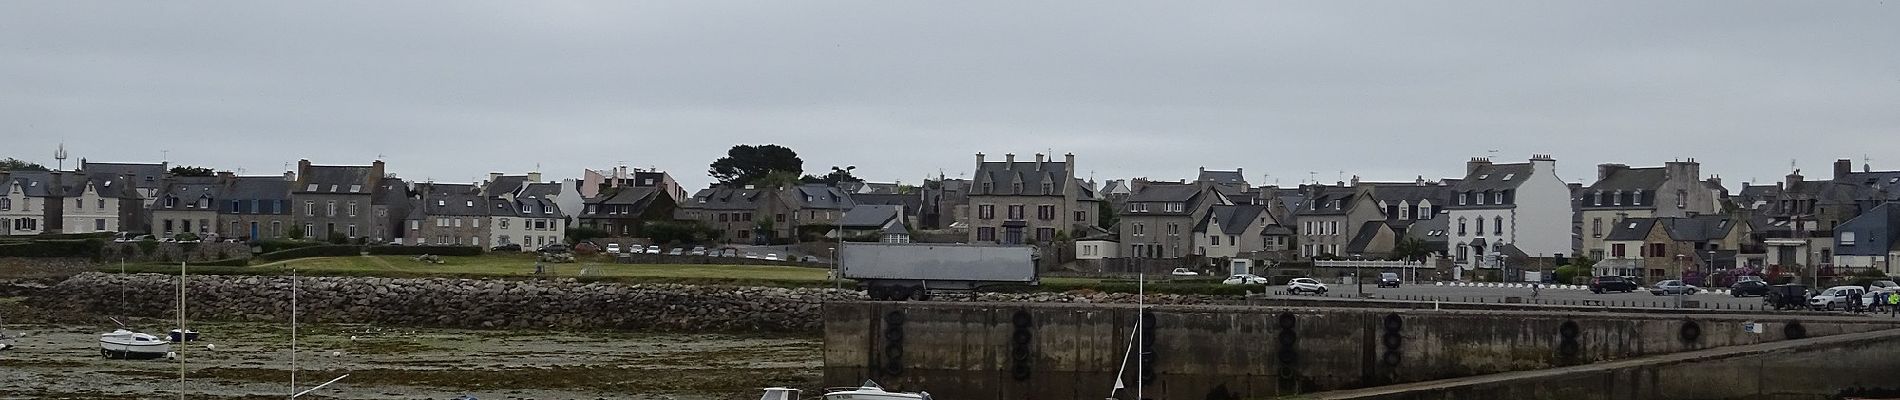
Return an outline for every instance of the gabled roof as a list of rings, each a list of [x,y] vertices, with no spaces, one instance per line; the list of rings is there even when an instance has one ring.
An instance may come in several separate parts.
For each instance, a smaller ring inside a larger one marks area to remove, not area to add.
[[[1190,201],[1202,191],[1198,185],[1174,183],[1157,182],[1148,184],[1130,195],[1127,201],[1132,202],[1183,202]]]
[[[1332,215],[1338,215],[1346,213],[1355,202],[1358,191],[1353,187],[1327,186],[1322,185],[1313,187],[1312,193],[1308,193],[1294,213],[1303,216]]]
[[[718,187],[705,189],[698,192],[681,207],[686,208],[693,208],[709,210],[756,210],[766,201],[765,196],[771,195],[767,189],[753,189]]]
[[[1365,221],[1358,232],[1345,248],[1345,251],[1350,254],[1362,254],[1367,252],[1366,249],[1382,230],[1391,228],[1383,221]]]
[[[914,215],[922,208],[923,202],[922,197],[916,194],[860,194],[851,195],[852,200],[860,207],[867,205],[884,205],[901,206],[905,215]]]
[[[659,188],[649,187],[642,187],[625,186],[609,190],[594,198],[585,200],[585,204],[631,205],[645,203],[651,201],[653,196],[659,192]]]
[[[281,176],[239,176],[219,194],[220,198],[239,200],[285,200],[289,199],[290,186],[294,183],[286,180]]]
[[[855,205],[850,194],[836,187],[820,184],[803,184],[779,191],[785,204],[792,205],[799,209],[805,209],[812,208],[817,209],[848,210]]]
[[[1414,205],[1420,204],[1422,200],[1428,200],[1433,204],[1442,206],[1448,204],[1452,198],[1452,188],[1448,185],[1443,186],[1434,182],[1376,182],[1374,183],[1361,183],[1372,186],[1372,195],[1376,201],[1384,202],[1389,206],[1394,206],[1403,203]]]
[[[363,186],[367,182],[371,182],[373,171],[371,166],[339,166],[311,165],[300,179],[306,187],[294,188],[297,193],[370,194],[378,189],[373,186]]]
[[[1100,198],[1094,188],[1085,181],[1077,177],[1074,181],[1075,191],[1077,194],[1077,198],[1081,200],[1095,200]]]
[[[979,165],[972,179],[976,186],[971,195],[1042,195],[1042,183],[1058,184],[1069,176],[1065,162],[1050,161],[1036,162],[1031,160],[1014,162],[984,162]],[[1061,195],[1063,189],[1059,186],[1055,186],[1049,195]],[[992,184],[991,191],[986,193],[981,189],[984,183]],[[1021,192],[1012,191],[1013,185],[1021,182]]]
[[[156,189],[161,185],[160,181],[168,172],[168,163],[107,163],[86,161],[82,160],[79,170],[89,174],[102,174],[106,176],[120,177],[126,175],[130,175],[134,177],[132,184],[136,187],[146,189]]]
[[[421,194],[411,212],[410,219],[417,219],[427,216],[487,216],[488,200],[481,195],[479,187],[473,184],[452,184],[430,183],[417,186],[417,190]]]
[[[1455,191],[1476,191],[1510,189],[1515,189],[1531,177],[1533,170],[1530,163],[1514,163],[1512,164],[1499,164],[1481,165],[1454,186]]]
[[[1240,171],[1229,171],[1207,170],[1204,169],[1199,171],[1196,181],[1201,181],[1210,182],[1223,185],[1243,185],[1246,183],[1244,177]]]
[[[1217,223],[1223,234],[1232,235],[1244,234],[1248,227],[1258,224],[1258,220],[1265,212],[1265,208],[1261,206],[1241,205],[1217,205],[1211,207],[1206,217],[1195,226],[1194,232],[1207,232],[1209,222]]]
[[[558,218],[564,215],[552,199],[542,198],[529,198],[523,197],[511,200],[498,198],[487,198],[486,202],[488,206],[487,215],[501,217],[542,218]]]
[[[902,213],[900,206],[890,205],[858,205],[846,212],[839,225],[847,229],[874,229],[881,228],[901,219]]]
[[[165,180],[158,190],[157,197],[161,199],[169,197],[178,199],[167,206],[166,201],[159,201],[151,205],[154,210],[181,210],[210,211],[216,209],[219,205],[218,200],[222,198],[223,186],[218,177],[172,177]],[[198,208],[196,202],[200,199],[207,199],[211,202],[207,208],[202,209]]]
[[[1736,224],[1733,218],[1722,215],[1702,215],[1688,218],[1664,218],[1666,230],[1672,239],[1682,241],[1702,242],[1719,240],[1727,236],[1734,228]]]
[[[1622,190],[1629,191],[1639,189],[1652,192],[1658,190],[1667,180],[1667,172],[1665,167],[1642,167],[1640,168],[1621,168],[1611,171],[1609,176],[1599,180],[1586,188],[1586,190],[1597,191],[1607,191]]]
[[[1430,244],[1440,244],[1439,250],[1445,249],[1441,245],[1449,242],[1449,218],[1433,218],[1431,219],[1413,221],[1406,229],[1404,234],[1406,238],[1418,239]]]
[[[1642,241],[1647,239],[1656,222],[1655,218],[1627,218],[1617,223],[1606,237],[1605,241]]]
[[[11,171],[2,175],[12,187],[0,186],[0,190],[5,190],[9,192],[16,186],[26,197],[54,197],[63,196],[65,192],[63,185],[53,184],[53,173],[46,171]]]

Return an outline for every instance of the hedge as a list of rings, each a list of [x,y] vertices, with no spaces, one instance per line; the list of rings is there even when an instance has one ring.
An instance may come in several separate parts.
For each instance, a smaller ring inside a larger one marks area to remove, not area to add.
[[[479,256],[483,254],[483,249],[475,246],[370,246],[367,251],[373,255],[418,255],[459,256]]]
[[[1018,285],[1007,285],[990,287],[985,290],[1016,293],[1041,292],[1065,292],[1077,290],[1088,290],[1103,293],[1139,293],[1143,289],[1140,284],[1132,282],[1122,282],[1107,281],[1095,283],[1054,283],[1044,282],[1040,286]],[[1261,285],[1231,285],[1219,283],[1148,283],[1145,288],[1147,293],[1193,295],[1226,295],[1239,296],[1247,294],[1251,290],[1257,292],[1263,292]]]
[[[39,240],[21,243],[0,244],[0,257],[75,257],[98,258],[105,242],[101,239],[94,238],[79,240]]]
[[[99,232],[97,233],[75,233],[53,234],[18,235],[4,236],[0,236],[0,239],[19,240],[65,240],[102,239],[112,239],[117,234],[110,232]]]
[[[320,246],[312,246],[261,254],[255,257],[262,261],[275,261],[300,258],[319,257],[329,257],[356,256],[361,254],[361,247],[345,245],[322,245]]]
[[[293,249],[328,245],[324,243],[309,241],[287,240],[265,240],[257,243],[263,253],[271,253]]]
[[[245,258],[233,258],[228,259],[204,262],[190,263],[187,265],[194,266],[220,266],[241,267],[248,266],[250,260]]]

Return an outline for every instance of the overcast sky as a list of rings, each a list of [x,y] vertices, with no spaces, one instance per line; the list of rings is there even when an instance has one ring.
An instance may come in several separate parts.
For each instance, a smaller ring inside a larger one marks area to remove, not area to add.
[[[1651,165],[1692,156],[1731,185],[1779,180],[1795,158],[1810,178],[1824,178],[1833,159],[1871,157],[1875,169],[1900,169],[1900,1],[1380,2],[1143,2],[817,1],[721,2],[696,0],[664,2],[250,2],[2,2],[0,14],[0,154],[54,166],[53,149],[63,141],[73,159],[187,164],[273,175],[302,157],[320,164],[365,164],[381,155],[404,178],[468,182],[493,171],[516,173],[538,168],[552,179],[619,164],[666,169],[693,189],[707,185],[706,166],[733,144],[782,144],[799,152],[809,173],[848,163],[870,180],[916,182],[928,174],[968,175],[976,152],[1029,159],[1037,152],[1076,153],[1081,177],[1192,179],[1197,167],[1243,168],[1256,185],[1358,175],[1380,181],[1459,176],[1472,155],[1519,162],[1533,153],[1554,153],[1566,181],[1593,181],[1597,162]]]

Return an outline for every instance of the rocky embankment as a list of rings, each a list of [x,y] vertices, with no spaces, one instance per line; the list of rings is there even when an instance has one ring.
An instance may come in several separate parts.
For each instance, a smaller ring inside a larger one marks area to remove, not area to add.
[[[865,300],[862,291],[832,289],[712,286],[583,282],[572,279],[520,280],[482,279],[406,279],[349,277],[300,277],[296,282],[298,320],[313,323],[358,323],[465,328],[552,329],[597,329],[680,332],[818,332],[821,328],[820,308],[824,302]],[[176,315],[177,277],[157,274],[111,274],[94,272],[77,275],[33,294],[27,305],[52,313],[80,318],[113,315],[171,318]],[[285,276],[190,276],[186,286],[186,310],[190,319],[226,321],[288,321],[291,308],[293,279]],[[1134,303],[1134,295],[1087,293],[1038,293],[1016,294],[983,293],[978,301],[1009,302]],[[1210,299],[1197,296],[1149,295],[1150,304],[1204,304]]]

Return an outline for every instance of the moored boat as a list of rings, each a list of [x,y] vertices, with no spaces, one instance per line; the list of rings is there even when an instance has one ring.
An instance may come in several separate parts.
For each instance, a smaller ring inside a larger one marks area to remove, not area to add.
[[[118,329],[110,333],[102,334],[100,340],[101,354],[108,358],[141,359],[150,359],[164,357],[172,351],[169,343],[155,336],[123,329]]]
[[[867,380],[859,388],[847,388],[829,389],[823,397],[824,400],[931,400],[930,395],[926,392],[893,392],[887,391],[873,381]]]

